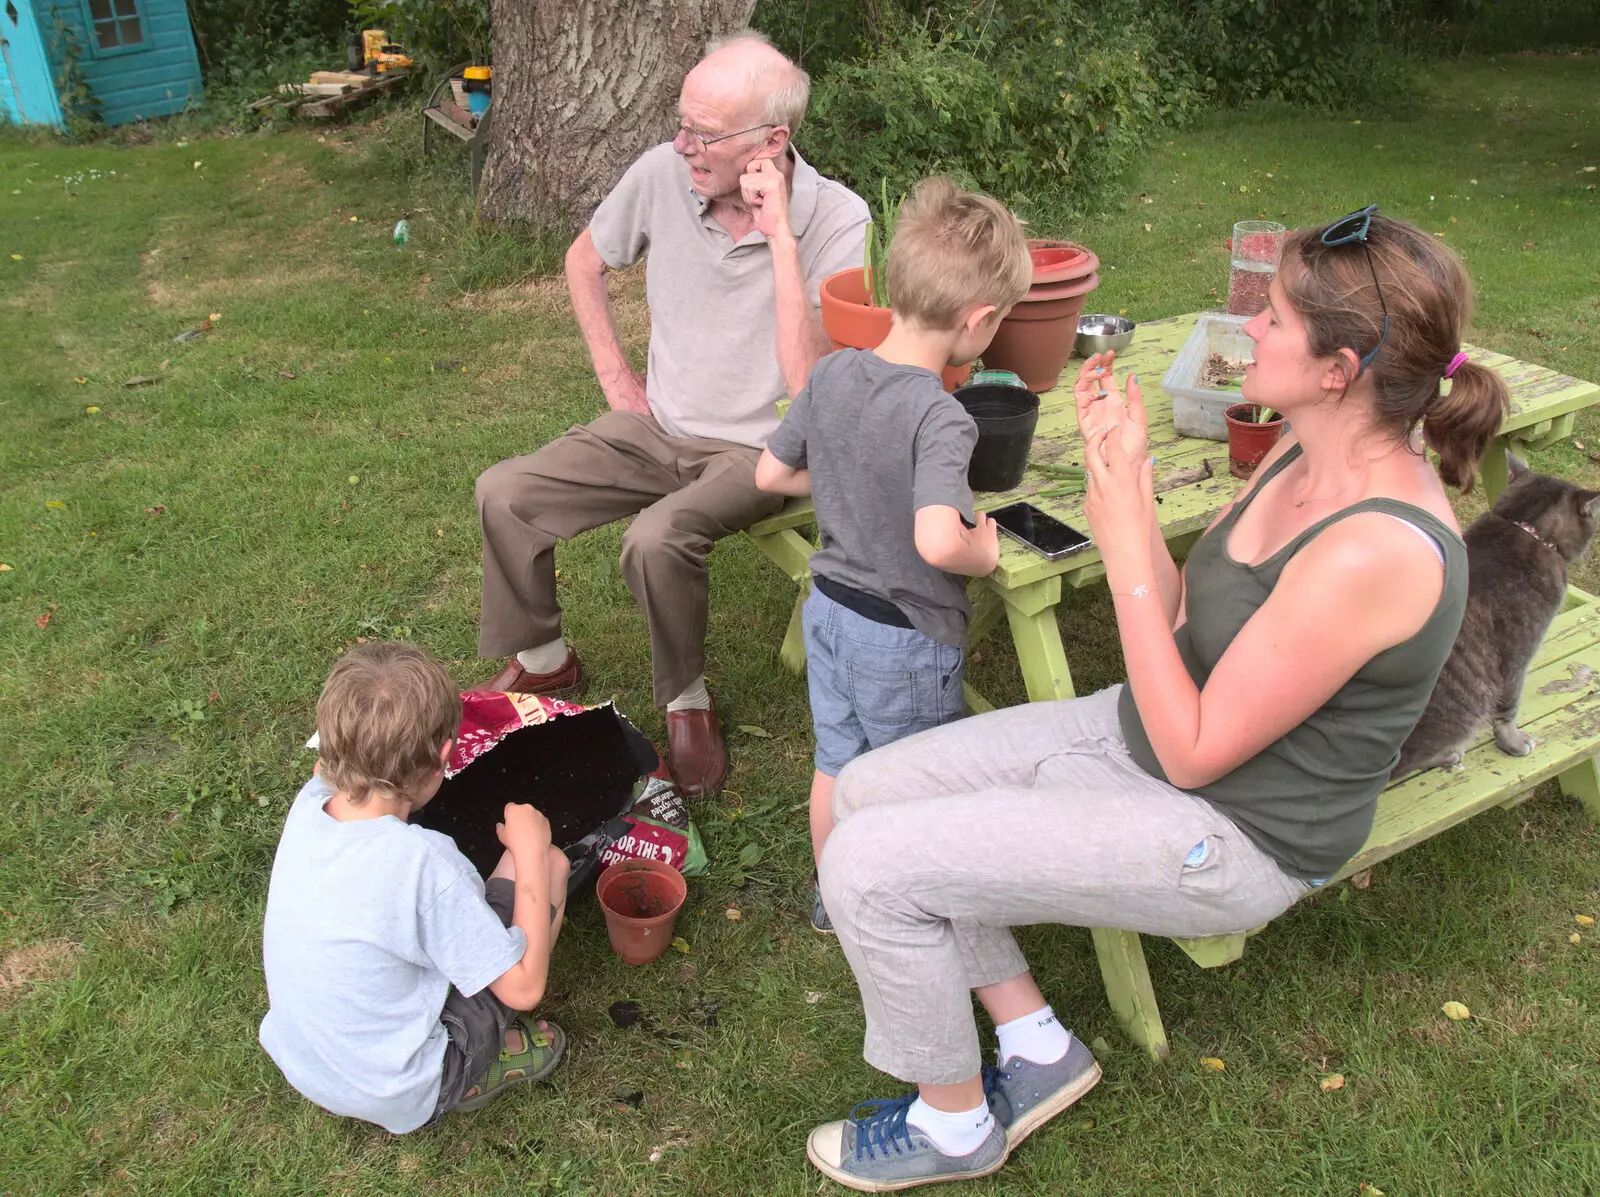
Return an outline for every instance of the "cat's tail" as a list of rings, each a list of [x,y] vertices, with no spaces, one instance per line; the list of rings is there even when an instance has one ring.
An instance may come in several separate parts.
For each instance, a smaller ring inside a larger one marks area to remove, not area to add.
[[[1497,373],[1471,361],[1463,361],[1453,371],[1448,390],[1428,405],[1421,420],[1425,441],[1439,456],[1439,472],[1444,481],[1466,493],[1472,489],[1478,464],[1498,430],[1509,405],[1509,393],[1505,382]]]

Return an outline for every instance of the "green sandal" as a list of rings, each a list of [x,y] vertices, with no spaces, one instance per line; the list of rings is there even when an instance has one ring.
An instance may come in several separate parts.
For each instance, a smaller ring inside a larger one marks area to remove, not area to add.
[[[463,1095],[453,1109],[471,1112],[482,1107],[516,1084],[544,1079],[555,1069],[565,1053],[566,1036],[558,1026],[546,1020],[543,1031],[535,1020],[519,1015],[510,1025],[523,1033],[524,1050],[514,1054],[502,1046],[498,1058]]]

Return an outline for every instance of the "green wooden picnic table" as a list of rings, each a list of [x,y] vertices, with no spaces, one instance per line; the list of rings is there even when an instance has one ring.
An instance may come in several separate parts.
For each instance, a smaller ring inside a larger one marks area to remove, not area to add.
[[[1159,383],[1201,313],[1193,313],[1140,324],[1132,346],[1118,355],[1114,371],[1139,374],[1147,409],[1162,531],[1180,558],[1241,484],[1229,474],[1226,443],[1179,435],[1173,424],[1171,402]],[[976,644],[1003,616],[1010,627],[1030,701],[1074,697],[1071,671],[1057,626],[1056,611],[1065,586],[1082,587],[1099,581],[1105,570],[1094,546],[1053,562],[1003,536],[1000,561],[995,573],[973,584],[975,613],[968,643]],[[1571,435],[1575,412],[1600,402],[1600,386],[1471,345],[1464,347],[1472,360],[1499,372],[1508,382],[1513,405],[1482,467],[1484,486],[1492,499],[1507,483],[1503,449],[1515,442],[1539,449]],[[796,673],[805,667],[799,611],[809,588],[808,559],[816,546],[799,531],[814,522],[810,500],[792,500],[782,511],[747,530],[758,548],[801,587],[779,656]],[[1029,463],[1082,464],[1082,441],[1077,431],[1071,389],[1079,363],[1074,359],[1063,374],[1061,385],[1044,396]],[[1024,499],[1085,532],[1082,495],[1042,498],[1039,493],[1059,484],[1033,470],[1011,491],[978,495],[980,509],[992,509]],[[1163,482],[1207,464],[1210,477],[1162,491]],[[990,704],[969,688],[968,705],[974,710],[990,710]]]

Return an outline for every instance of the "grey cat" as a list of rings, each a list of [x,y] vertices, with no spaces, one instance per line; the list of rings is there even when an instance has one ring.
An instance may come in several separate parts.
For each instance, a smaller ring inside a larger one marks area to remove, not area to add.
[[[1563,604],[1569,564],[1583,555],[1595,531],[1600,494],[1533,471],[1509,453],[1510,484],[1491,509],[1464,532],[1468,563],[1468,596],[1460,633],[1421,718],[1407,740],[1391,777],[1436,767],[1456,768],[1462,762],[1463,750],[1486,722],[1492,722],[1496,744],[1507,754],[1520,756],[1532,753],[1535,741],[1515,724],[1526,672],[1549,626]]]

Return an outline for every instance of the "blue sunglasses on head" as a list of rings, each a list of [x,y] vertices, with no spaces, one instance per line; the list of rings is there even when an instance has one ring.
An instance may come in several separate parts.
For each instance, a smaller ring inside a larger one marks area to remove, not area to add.
[[[1378,210],[1378,205],[1374,204],[1340,219],[1327,227],[1320,236],[1320,241],[1324,246],[1336,247],[1359,241],[1366,256],[1383,314],[1383,320],[1380,337],[1377,344],[1359,360],[1358,375],[1368,367],[1386,342],[1390,327],[1389,316],[1367,242],[1368,233],[1372,217]]]

